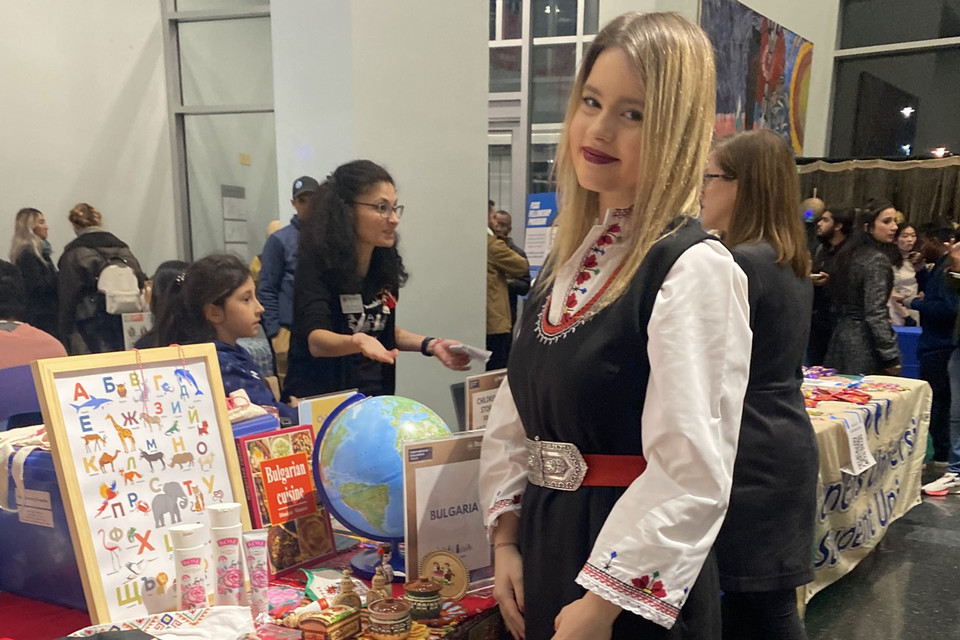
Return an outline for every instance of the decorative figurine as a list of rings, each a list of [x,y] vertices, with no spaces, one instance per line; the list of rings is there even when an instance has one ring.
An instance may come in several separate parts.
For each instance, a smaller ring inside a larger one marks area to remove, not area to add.
[[[366,595],[366,603],[368,607],[374,602],[387,598],[392,598],[392,588],[385,578],[383,570],[381,566],[375,567],[375,573],[371,581],[371,588]]]
[[[343,605],[354,608],[358,611],[362,608],[363,604],[361,597],[356,592],[354,583],[351,577],[352,573],[349,569],[344,569],[340,583],[340,590],[338,595],[333,600],[333,605]]]
[[[378,550],[381,556],[381,565],[385,578],[388,583],[392,583],[395,579],[393,566],[390,563],[392,556],[392,545],[389,543],[382,543]]]
[[[409,605],[402,600],[394,598],[385,598],[375,602],[368,607],[369,615],[367,630],[368,634],[376,640],[405,640],[410,635],[412,624]]]
[[[299,622],[302,640],[345,640],[359,636],[361,632],[361,619],[359,610],[349,606],[339,605],[335,605],[318,612],[311,612],[300,617]]]

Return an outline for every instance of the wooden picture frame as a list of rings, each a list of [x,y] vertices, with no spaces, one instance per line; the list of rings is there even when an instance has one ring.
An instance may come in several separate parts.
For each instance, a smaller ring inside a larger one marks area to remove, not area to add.
[[[172,524],[208,523],[204,505],[217,502],[246,502],[215,346],[204,344],[38,360],[32,366],[36,385],[90,617],[94,625],[149,615],[169,608],[175,577],[169,528]],[[249,513],[241,509],[243,528],[250,529]]]

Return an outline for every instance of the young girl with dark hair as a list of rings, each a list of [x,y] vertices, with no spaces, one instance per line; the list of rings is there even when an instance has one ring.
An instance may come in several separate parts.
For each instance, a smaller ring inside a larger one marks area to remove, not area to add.
[[[280,415],[296,423],[299,419],[297,410],[283,403],[278,403],[262,379],[252,358],[237,342],[237,338],[257,336],[263,308],[256,299],[254,282],[246,265],[235,255],[213,254],[195,262],[187,268],[178,286],[173,286],[168,295],[158,325],[159,345],[213,342],[216,348],[226,394],[243,388],[253,404],[276,407]]]
[[[423,355],[436,357],[446,366],[457,371],[467,369],[468,356],[449,351],[458,342],[419,335],[395,326],[398,295],[408,276],[397,248],[397,230],[404,207],[398,204],[394,180],[384,168],[368,160],[357,160],[338,167],[322,184],[301,227],[297,269],[295,274],[294,319],[284,397],[304,397],[353,388],[367,395],[393,394],[395,387],[395,363],[399,351],[420,351]]]
[[[901,368],[901,359],[896,337],[891,326],[888,304],[893,285],[891,251],[896,251],[892,244],[897,230],[896,211],[888,202],[870,202],[865,209],[860,211],[854,233],[837,254],[836,273],[828,286],[837,309],[837,321],[825,359],[825,365],[847,374],[876,374],[899,375]]]

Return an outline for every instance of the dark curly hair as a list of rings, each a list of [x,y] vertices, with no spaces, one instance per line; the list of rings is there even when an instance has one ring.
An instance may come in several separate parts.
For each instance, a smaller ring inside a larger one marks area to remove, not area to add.
[[[361,280],[358,271],[356,221],[352,203],[366,191],[382,181],[395,186],[393,178],[383,167],[369,160],[355,160],[339,167],[322,183],[307,215],[300,225],[298,261],[311,260],[318,262],[325,281],[340,290],[360,288]],[[398,249],[399,233],[392,247],[378,247],[374,249],[366,278],[376,287],[396,291],[406,283],[408,276]]]

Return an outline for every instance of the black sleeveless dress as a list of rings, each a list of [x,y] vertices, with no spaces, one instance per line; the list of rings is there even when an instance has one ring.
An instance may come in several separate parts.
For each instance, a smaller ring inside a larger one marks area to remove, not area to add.
[[[583,454],[642,455],[641,419],[650,367],[647,356],[647,326],[659,289],[671,267],[683,252],[708,237],[695,220],[685,219],[677,231],[654,244],[626,291],[620,298],[591,317],[556,327],[548,323],[549,292],[539,292],[528,304],[509,362],[509,383],[527,438],[574,443]],[[624,487],[583,487],[571,493],[528,484],[521,502],[521,548],[524,576],[526,639],[548,639],[553,635],[554,619],[564,606],[582,597],[586,590],[575,582],[611,509],[624,492]],[[718,638],[720,629],[719,591],[716,561],[711,552],[672,629],[668,630],[628,611],[621,614],[614,625],[613,638]]]

